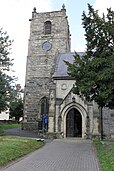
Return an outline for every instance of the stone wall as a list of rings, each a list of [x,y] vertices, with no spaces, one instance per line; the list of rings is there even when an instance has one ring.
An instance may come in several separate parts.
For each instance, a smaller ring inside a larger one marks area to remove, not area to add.
[[[110,110],[109,108],[104,108],[103,111],[103,130],[104,138],[107,138],[105,139],[110,138],[114,138],[114,110]]]

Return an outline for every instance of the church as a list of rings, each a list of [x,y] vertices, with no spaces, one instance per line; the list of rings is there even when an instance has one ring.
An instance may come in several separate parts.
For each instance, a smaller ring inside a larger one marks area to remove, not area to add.
[[[100,124],[101,120],[98,107],[95,102],[88,102],[82,99],[77,95],[73,94],[72,87],[75,81],[68,75],[67,71],[67,67],[64,61],[68,61],[73,64],[74,58],[74,52],[71,52],[71,38],[69,25],[67,16],[65,6],[63,5],[61,10],[57,11],[37,13],[36,8],[33,9],[32,16],[30,20],[30,37],[28,43],[28,53],[26,67],[25,89],[24,98],[24,119],[22,124],[23,130],[35,130],[44,134],[48,137],[64,138],[69,137],[75,137],[86,138],[99,137],[101,131]],[[107,109],[103,109],[103,132],[106,137],[114,138],[114,111]],[[84,52],[78,52],[79,55],[82,56]]]

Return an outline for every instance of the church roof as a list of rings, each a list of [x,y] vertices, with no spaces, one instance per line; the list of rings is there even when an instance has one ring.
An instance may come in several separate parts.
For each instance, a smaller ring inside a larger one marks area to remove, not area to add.
[[[72,53],[58,53],[57,57],[56,58],[55,67],[55,71],[53,77],[53,78],[57,79],[56,78],[60,79],[61,78],[70,78],[67,72],[67,66],[64,61],[69,61],[67,62],[73,63],[74,59],[74,57],[75,53],[71,52]],[[81,56],[85,53],[82,52],[76,52]]]

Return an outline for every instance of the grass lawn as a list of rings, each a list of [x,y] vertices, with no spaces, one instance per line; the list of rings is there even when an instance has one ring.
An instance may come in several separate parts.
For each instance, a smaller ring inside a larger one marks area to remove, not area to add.
[[[96,147],[97,151],[97,155],[99,159],[100,164],[102,171],[114,171],[114,141],[104,141],[102,144],[100,141],[96,140],[95,139],[94,143]]]
[[[44,145],[44,143],[42,142],[38,142],[34,139],[26,138],[20,138],[8,136],[1,136],[0,139],[0,166],[4,165],[20,157],[24,156],[24,155],[34,151],[37,149],[38,149]]]
[[[7,129],[15,128],[19,128],[20,126],[20,124],[14,124],[2,123],[4,124],[0,123],[0,134],[1,134]]]

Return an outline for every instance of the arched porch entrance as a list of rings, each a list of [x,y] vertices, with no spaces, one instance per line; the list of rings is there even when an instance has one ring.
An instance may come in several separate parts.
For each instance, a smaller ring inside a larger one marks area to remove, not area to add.
[[[87,116],[86,106],[83,106],[78,103],[74,102],[76,103],[71,103],[64,107],[62,111],[61,112],[61,125],[60,129],[61,127],[61,132],[63,132],[63,136],[65,139],[67,135],[68,138],[68,132],[67,130],[68,126],[66,126],[68,121],[67,122],[67,118],[71,116],[70,114],[73,113],[73,109],[75,114],[76,111],[77,115],[74,114],[75,116],[74,120],[78,114],[79,118],[80,117],[82,118],[77,122],[79,126],[80,124],[81,128],[81,137],[84,138],[85,138],[87,129],[86,130]],[[73,120],[72,118],[71,120]]]
[[[82,137],[82,118],[81,114],[76,108],[72,108],[68,113],[66,117],[66,137]]]

